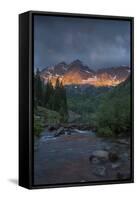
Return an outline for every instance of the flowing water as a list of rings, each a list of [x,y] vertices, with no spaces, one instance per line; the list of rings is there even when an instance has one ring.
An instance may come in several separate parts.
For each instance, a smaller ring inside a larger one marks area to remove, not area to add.
[[[130,177],[130,145],[125,143],[123,144],[111,139],[106,139],[97,137],[95,133],[91,131],[86,131],[75,129],[71,130],[70,135],[66,134],[61,135],[55,138],[55,131],[48,131],[46,128],[45,131],[41,134],[39,138],[35,138],[34,153],[34,183],[39,185],[44,184],[69,183],[78,182],[88,182],[106,180],[116,180],[120,178],[124,178],[126,179]],[[102,150],[108,152],[113,148],[117,149],[119,153],[119,159],[117,162],[113,163],[108,160],[104,162],[99,162],[91,163],[89,158],[94,151]],[[124,175],[120,175],[124,170]]]

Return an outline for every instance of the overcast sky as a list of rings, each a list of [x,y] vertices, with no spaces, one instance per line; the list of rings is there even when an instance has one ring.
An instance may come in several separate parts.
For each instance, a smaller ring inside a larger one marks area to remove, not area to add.
[[[61,17],[45,16],[35,15],[34,18],[34,66],[35,68],[39,67],[40,69],[44,68],[48,66],[57,64],[60,62],[65,61],[67,64],[77,59],[81,60],[84,64],[88,65],[91,69],[96,69],[104,67],[109,67],[123,65],[129,65],[130,61],[130,21],[110,20],[88,19],[68,17]]]

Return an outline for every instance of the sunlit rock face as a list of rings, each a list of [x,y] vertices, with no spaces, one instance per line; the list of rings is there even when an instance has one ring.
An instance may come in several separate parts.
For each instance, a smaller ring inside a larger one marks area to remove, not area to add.
[[[56,82],[56,79],[59,78],[61,82],[65,85],[70,85],[74,84],[78,85],[82,85],[86,84],[91,85],[98,87],[105,86],[115,86],[126,80],[129,77],[130,73],[130,67],[126,66],[122,66],[106,68],[103,68],[96,71],[93,70],[89,67],[85,65],[79,60],[76,60],[69,64],[64,63],[66,62],[62,62],[54,66],[50,66],[42,70],[40,74],[41,75],[41,79],[46,83],[48,80],[52,80],[51,81],[54,86]]]

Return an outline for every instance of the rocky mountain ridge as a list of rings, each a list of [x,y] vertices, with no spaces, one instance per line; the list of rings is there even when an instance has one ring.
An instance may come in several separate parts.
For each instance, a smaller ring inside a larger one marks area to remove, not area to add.
[[[120,66],[116,67],[102,68],[96,71],[92,69],[88,66],[83,64],[80,60],[76,60],[69,64],[64,63],[66,62],[62,62],[54,66],[50,66],[43,69],[40,73],[41,79],[46,83],[50,79],[54,86],[55,85],[56,79],[59,78],[65,86],[66,85],[83,85],[87,84],[88,85],[92,85],[97,87],[102,86],[115,86],[126,80],[129,77],[130,73],[130,67],[128,66]]]

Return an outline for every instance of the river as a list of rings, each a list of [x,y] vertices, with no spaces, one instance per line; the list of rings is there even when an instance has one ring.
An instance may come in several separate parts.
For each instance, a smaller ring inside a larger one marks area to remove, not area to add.
[[[124,142],[113,139],[108,139],[97,137],[95,133],[91,131],[84,131],[76,129],[72,130],[70,135],[66,134],[55,137],[55,131],[48,131],[46,128],[41,134],[39,138],[35,138],[34,153],[34,184],[38,185],[45,184],[67,183],[82,182],[90,182],[107,180],[111,180],[126,179],[130,178],[130,146],[129,142]],[[97,159],[92,163],[89,159],[92,154],[96,151],[101,151],[108,152],[114,149],[118,152],[118,161],[113,162],[108,159],[101,161]]]

